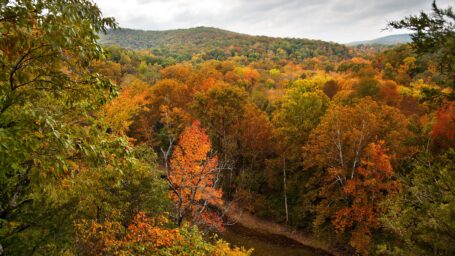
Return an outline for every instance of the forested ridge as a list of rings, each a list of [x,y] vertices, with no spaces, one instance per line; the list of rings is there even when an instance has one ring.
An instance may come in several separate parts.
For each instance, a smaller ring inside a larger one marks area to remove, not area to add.
[[[261,59],[273,57],[277,60],[285,56],[295,61],[302,61],[303,59],[318,56],[324,56],[335,59],[340,59],[349,56],[349,49],[345,46],[340,44],[315,40],[292,38],[276,38],[264,36],[254,36],[232,32],[216,28],[206,27],[198,27],[194,28],[160,31],[151,31],[135,30],[122,28],[115,30],[108,30],[106,34],[101,34],[100,44],[115,45],[128,49],[142,50],[147,49],[152,51],[155,57],[162,58],[161,62],[165,64],[175,64],[176,62],[189,61],[196,57],[206,60],[214,59],[217,60],[225,60],[230,57],[239,56],[247,57],[249,61],[256,61]]]
[[[412,43],[389,47],[350,47],[321,41],[250,36],[211,28],[153,32],[119,29],[115,19],[103,17],[97,6],[88,0],[0,1],[0,255],[251,255],[252,251],[230,245],[213,233],[222,233],[227,221],[225,215],[231,203],[256,217],[290,227],[330,245],[332,250],[344,255],[452,255],[455,251],[455,85],[455,16],[451,8],[441,9],[434,3],[431,15],[423,12],[388,24],[390,29],[411,29]]]

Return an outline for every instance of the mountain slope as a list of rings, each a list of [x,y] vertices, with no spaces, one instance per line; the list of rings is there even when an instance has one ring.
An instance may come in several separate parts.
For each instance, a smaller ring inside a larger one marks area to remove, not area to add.
[[[391,35],[378,38],[370,40],[351,42],[352,43],[347,43],[348,46],[365,45],[391,45],[402,44],[411,42],[411,38],[409,34],[399,34],[395,35]]]
[[[128,29],[109,30],[107,35],[102,35],[100,43],[108,45],[117,45],[123,48],[139,49],[164,47],[176,44],[205,44],[207,38],[212,41],[225,40],[236,40],[248,38],[250,36],[237,33],[219,29],[207,27],[197,27],[197,28],[156,31],[152,31]]]
[[[196,54],[202,54],[209,55],[210,59],[223,59],[230,56],[245,56],[249,58],[261,58],[267,56],[270,52],[274,55],[281,53],[286,58],[288,57],[298,61],[309,57],[324,56],[333,57],[331,56],[346,57],[349,53],[348,49],[345,45],[317,40],[286,38],[277,38],[262,36],[255,36],[247,35],[210,27],[196,27],[196,28],[159,31],[150,31],[127,29],[112,30],[108,31],[107,35],[101,35],[100,43],[107,45],[115,45],[129,49],[153,49],[154,53],[158,54],[164,52],[173,54],[177,57],[187,59]]]

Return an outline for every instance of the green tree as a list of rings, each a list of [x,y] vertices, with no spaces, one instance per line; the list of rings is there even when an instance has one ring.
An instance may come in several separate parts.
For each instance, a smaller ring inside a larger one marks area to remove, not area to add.
[[[288,90],[279,105],[277,109],[273,114],[272,121],[276,129],[275,138],[277,142],[275,146],[278,156],[277,158],[268,160],[268,181],[270,187],[277,187],[276,180],[283,180],[282,184],[284,195],[284,207],[286,224],[289,220],[289,211],[287,191],[287,176],[295,174],[297,170],[301,170],[303,161],[301,153],[301,148],[306,142],[310,133],[319,123],[329,104],[329,99],[322,90],[316,89],[320,84],[316,81],[299,79],[292,84],[292,88]],[[296,179],[296,177],[293,177],[288,180]]]
[[[93,122],[88,117],[88,113],[95,109],[115,92],[115,87],[95,73],[91,73],[89,69],[91,61],[102,58],[103,52],[97,43],[98,33],[116,25],[112,18],[103,18],[97,6],[90,1],[84,0],[65,1],[49,0],[38,1],[26,0],[22,1],[0,1],[0,28],[2,35],[0,42],[0,170],[0,245],[6,254],[24,255],[33,253],[52,254],[60,251],[65,245],[67,229],[65,218],[72,211],[67,205],[72,203],[59,197],[60,182],[63,177],[74,174],[78,169],[77,159],[83,159],[92,151],[90,146],[82,146],[81,140],[88,136],[87,131]]]
[[[383,221],[388,229],[399,238],[400,244],[386,246],[384,245],[379,248],[384,253],[388,252],[403,255],[453,255],[455,252],[455,194],[454,190],[455,184],[455,151],[451,149],[439,156],[434,156],[423,154],[413,163],[412,168],[408,175],[403,179],[404,187],[403,193],[397,195],[384,205],[390,209],[388,214],[384,216]]]
[[[247,95],[244,89],[223,83],[216,85],[207,91],[196,93],[192,104],[195,115],[201,122],[202,126],[207,129],[207,132],[212,141],[214,150],[218,152],[221,169],[230,169],[229,173],[223,172],[223,190],[230,199],[234,186],[234,168],[240,152],[238,143],[239,133],[238,127],[244,116],[244,110],[247,99]]]
[[[309,80],[298,80],[294,83],[292,88],[288,90],[286,94],[273,114],[272,121],[282,139],[281,142],[286,150],[291,156],[288,157],[300,159],[301,154],[301,148],[307,140],[310,133],[319,123],[321,117],[324,115],[329,103],[329,98],[320,90],[316,89],[317,84]]]
[[[237,148],[236,137],[238,133],[237,127],[242,119],[244,112],[244,107],[247,99],[247,95],[244,89],[229,85],[221,82],[205,92],[200,92],[196,93],[192,104],[195,115],[201,122],[204,128],[205,127],[213,142],[215,148],[221,151],[219,155],[222,161],[233,160],[237,153]]]
[[[87,90],[91,92],[101,85],[99,79],[96,75],[91,75],[87,68],[92,60],[101,58],[103,53],[97,42],[99,32],[105,31],[107,27],[116,26],[113,18],[103,18],[98,8],[90,1],[84,0],[65,2],[52,0],[42,1],[0,1],[0,26],[2,33],[0,62],[1,68],[0,74],[1,88],[0,112],[2,114],[13,106],[31,102],[49,92],[57,94],[65,89],[78,91],[82,97],[86,96]]]
[[[437,60],[437,65],[440,71],[446,74],[451,78],[453,88],[453,82],[455,79],[455,15],[451,7],[445,9],[441,9],[437,6],[436,1],[433,1],[431,14],[429,14],[422,12],[418,15],[411,15],[399,21],[389,22],[388,27],[394,29],[407,29],[415,32],[411,34],[412,42],[412,46],[418,55],[431,54],[433,58]]]
[[[368,97],[366,96],[374,97],[378,94],[380,90],[379,83],[376,79],[367,77],[363,77],[359,79],[358,83],[357,83],[353,86],[356,91],[357,95],[360,97]]]

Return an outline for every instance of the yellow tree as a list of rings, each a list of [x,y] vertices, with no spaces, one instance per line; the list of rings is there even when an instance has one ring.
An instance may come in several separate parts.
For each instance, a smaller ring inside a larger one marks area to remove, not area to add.
[[[127,85],[123,87],[119,94],[119,96],[101,108],[101,114],[114,132],[115,134],[123,135],[129,131],[129,127],[134,122],[133,118],[142,111],[147,109],[146,106],[149,102],[151,97],[151,87],[138,79],[133,77],[131,81]]]
[[[151,96],[149,102],[148,100],[147,108],[135,121],[132,126],[130,132],[133,136],[136,139],[140,142],[144,142],[150,145],[157,146],[162,146],[159,135],[161,128],[163,115],[163,109],[168,109],[164,112],[171,111],[176,108],[180,109],[182,113],[188,110],[186,107],[193,97],[188,86],[180,81],[171,79],[163,79],[156,83],[151,88]]]
[[[219,206],[223,204],[222,198],[222,191],[217,187],[219,179],[218,159],[216,156],[210,157],[209,154],[211,150],[211,141],[197,120],[183,131],[174,150],[167,175],[167,179],[170,185],[172,191],[171,198],[175,205],[175,220],[179,226],[184,219],[196,224],[203,224],[216,227],[221,227],[221,221],[217,214],[211,210],[210,206]]]
[[[316,166],[326,168],[338,168],[344,170],[340,177],[342,181],[353,178],[356,174],[356,170],[359,165],[368,144],[380,140],[384,140],[386,145],[393,154],[407,155],[412,149],[403,146],[405,139],[409,134],[406,118],[398,109],[380,104],[368,97],[351,106],[332,105],[322,119],[320,123],[310,134],[308,143],[304,148],[304,156],[306,167]]]

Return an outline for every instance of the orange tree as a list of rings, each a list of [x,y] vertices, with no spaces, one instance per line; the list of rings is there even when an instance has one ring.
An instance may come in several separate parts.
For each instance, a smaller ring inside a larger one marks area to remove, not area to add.
[[[436,119],[432,129],[431,135],[435,142],[438,147],[443,148],[447,148],[454,147],[455,143],[455,102],[446,102],[436,113]]]
[[[205,241],[201,232],[195,227],[185,226],[178,228],[167,227],[167,219],[163,217],[159,217],[153,218],[148,216],[143,212],[139,212],[127,228],[122,227],[121,223],[113,221],[106,221],[102,224],[95,222],[88,222],[80,225],[78,246],[84,249],[83,253],[87,255],[148,255],[152,256],[161,255],[165,256],[170,255],[193,255],[246,256],[250,255],[252,251],[236,247],[232,248],[229,244],[221,240],[217,240],[213,245]]]
[[[220,225],[220,220],[216,214],[210,210],[210,206],[219,206],[223,204],[222,198],[222,190],[217,188],[219,179],[218,158],[209,156],[211,149],[211,141],[197,120],[183,131],[175,148],[170,163],[170,167],[167,174],[167,178],[172,192],[171,198],[175,206],[175,213],[174,217],[179,227],[184,219],[196,224],[206,224],[217,227]]]
[[[412,152],[412,148],[403,146],[409,132],[406,127],[406,119],[397,109],[382,105],[368,98],[360,100],[357,104],[350,106],[333,105],[322,119],[318,127],[311,132],[308,143],[304,148],[304,160],[307,168],[312,167],[323,171],[315,171],[314,176],[318,180],[320,189],[317,198],[318,205],[315,209],[316,214],[315,225],[319,228],[335,228],[343,239],[342,233],[354,231],[357,227],[366,227],[377,228],[378,215],[381,211],[376,204],[388,194],[376,195],[374,202],[370,196],[387,184],[390,178],[389,166],[374,167],[364,164],[375,159],[371,144],[380,141],[380,148],[388,148],[391,155],[396,155],[402,158]],[[361,207],[363,212],[356,212],[360,218],[346,218],[355,207]],[[351,240],[351,245],[364,253],[366,245],[359,245],[356,241]],[[362,230],[363,235],[371,234],[369,230]],[[354,240],[359,233],[353,233]],[[370,211],[372,215],[367,217],[369,213],[365,211]],[[382,161],[387,158],[384,154]],[[378,162],[373,162],[377,166]]]
[[[371,230],[381,228],[380,216],[386,212],[385,207],[379,203],[389,196],[396,194],[401,189],[401,182],[394,179],[394,171],[390,162],[391,157],[386,154],[387,149],[383,147],[385,142],[381,141],[377,143],[370,143],[365,150],[365,157],[357,169],[358,174],[352,179],[347,180],[342,191],[344,198],[348,203],[343,207],[337,211],[332,219],[332,223],[339,234],[349,230],[351,235],[350,240],[350,244],[358,253],[367,254],[371,240],[372,234]],[[329,176],[338,176],[338,169],[330,169]]]

